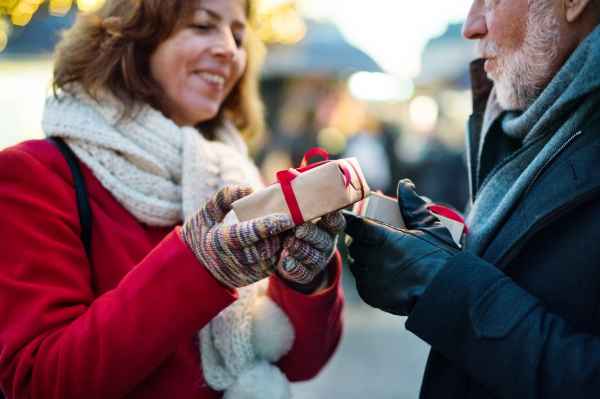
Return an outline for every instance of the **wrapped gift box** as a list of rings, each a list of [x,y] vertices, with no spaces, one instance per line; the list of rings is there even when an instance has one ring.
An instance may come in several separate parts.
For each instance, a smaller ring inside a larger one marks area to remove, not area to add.
[[[359,203],[354,204],[353,212],[360,215],[389,225],[396,228],[405,229],[406,226],[401,215],[397,199],[393,198],[377,193],[372,193],[370,197]],[[430,209],[444,226],[449,230],[454,241],[458,244],[463,233],[467,229],[461,218],[448,208],[443,207],[436,205],[431,205]],[[459,220],[454,220],[448,217],[441,215],[440,212],[444,213]]]
[[[345,208],[369,196],[370,191],[356,158],[351,158],[322,162],[304,167],[306,160],[315,153],[308,152],[300,168],[277,173],[278,182],[239,200],[233,203],[233,209],[239,221],[247,221],[273,213],[282,212],[292,216],[295,225],[318,218],[330,212]],[[322,150],[318,154],[328,157]]]

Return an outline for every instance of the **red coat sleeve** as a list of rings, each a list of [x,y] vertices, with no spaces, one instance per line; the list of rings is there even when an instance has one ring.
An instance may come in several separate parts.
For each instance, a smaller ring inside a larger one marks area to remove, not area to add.
[[[330,275],[328,288],[316,294],[310,295],[302,294],[288,287],[282,280],[275,276],[270,277],[268,294],[289,318],[295,330],[295,340],[290,352],[280,359],[277,365],[287,376],[289,380],[293,382],[311,379],[322,369],[333,354],[341,338],[342,329],[344,298],[341,283],[341,258],[337,249],[334,256],[328,265]]]
[[[235,300],[237,293],[226,289],[215,281],[196,260],[176,231],[172,232],[124,277],[115,288],[95,298],[92,288],[90,266],[80,240],[79,217],[72,210],[77,209],[70,171],[57,173],[56,165],[46,165],[24,150],[14,147],[0,152],[0,246],[0,380],[3,389],[9,396],[20,397],[105,398],[122,397],[160,365],[176,346],[189,339],[223,309]],[[94,268],[109,266],[95,264]]]

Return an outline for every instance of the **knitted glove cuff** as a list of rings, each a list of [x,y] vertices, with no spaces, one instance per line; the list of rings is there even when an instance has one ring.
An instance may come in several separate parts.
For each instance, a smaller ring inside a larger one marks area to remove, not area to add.
[[[322,289],[327,287],[329,279],[330,272],[328,267],[326,267],[322,270],[321,270],[315,275],[306,283],[299,282],[298,278],[294,278],[288,273],[283,273],[281,270],[277,269],[276,274],[279,278],[285,282],[289,287],[298,292],[308,295],[313,294],[318,292]]]

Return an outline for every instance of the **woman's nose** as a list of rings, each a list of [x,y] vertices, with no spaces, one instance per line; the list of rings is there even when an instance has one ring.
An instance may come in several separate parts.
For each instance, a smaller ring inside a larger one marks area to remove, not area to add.
[[[484,0],[474,0],[466,20],[465,21],[462,28],[462,34],[466,39],[475,40],[483,38],[488,32],[486,18],[486,8]]]
[[[213,56],[220,58],[227,61],[233,59],[237,53],[239,49],[235,39],[231,31],[227,30],[220,33],[216,41],[212,47],[212,52]]]

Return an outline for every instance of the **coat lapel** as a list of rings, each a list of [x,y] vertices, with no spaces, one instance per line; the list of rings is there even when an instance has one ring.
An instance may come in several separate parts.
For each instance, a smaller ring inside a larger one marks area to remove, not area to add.
[[[522,199],[497,236],[482,257],[489,262],[498,266],[502,269],[510,259],[538,229],[591,197],[600,193],[600,120],[597,120],[572,142],[537,179]]]

